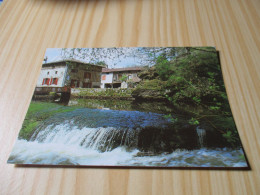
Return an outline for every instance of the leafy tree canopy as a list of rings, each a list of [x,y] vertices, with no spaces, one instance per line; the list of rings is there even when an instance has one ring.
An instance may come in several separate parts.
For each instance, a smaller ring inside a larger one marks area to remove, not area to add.
[[[107,67],[107,65],[104,61],[100,61],[96,63],[96,65],[100,65],[104,67]]]

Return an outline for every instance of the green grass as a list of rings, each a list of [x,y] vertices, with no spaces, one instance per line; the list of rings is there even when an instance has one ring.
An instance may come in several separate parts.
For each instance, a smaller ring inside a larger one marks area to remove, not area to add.
[[[74,110],[78,107],[70,107],[59,105],[54,103],[38,102],[31,102],[23,124],[20,132],[18,138],[20,139],[24,139],[29,140],[33,134],[37,127],[41,122],[54,115],[60,113],[69,112]]]
[[[30,121],[25,120],[24,123],[24,124],[19,134],[19,138],[24,139],[28,139],[26,140],[30,139],[30,138],[34,132],[34,130],[36,130],[37,125],[38,127],[39,121],[32,121],[28,120]]]

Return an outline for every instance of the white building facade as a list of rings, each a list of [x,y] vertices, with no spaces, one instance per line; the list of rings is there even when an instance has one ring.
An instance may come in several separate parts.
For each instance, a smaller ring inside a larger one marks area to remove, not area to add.
[[[101,82],[101,76],[102,66],[90,64],[75,60],[63,60],[61,61],[51,62],[43,64],[36,86],[36,88],[62,88],[66,87],[75,88],[100,88]]]
[[[110,72],[106,73],[102,73],[101,78],[101,88],[108,88],[106,86],[111,83],[113,82],[113,73],[112,72],[108,73]]]
[[[43,67],[41,70],[40,75],[37,82],[36,87],[63,87],[66,78],[65,78],[67,70],[67,67],[65,66],[57,66],[53,67]]]
[[[141,81],[137,74],[139,72],[142,70],[142,67],[130,67],[128,68],[122,68],[110,69],[104,68],[102,69],[101,80],[101,88],[126,88],[133,87],[133,85],[129,87],[129,83],[137,83]]]

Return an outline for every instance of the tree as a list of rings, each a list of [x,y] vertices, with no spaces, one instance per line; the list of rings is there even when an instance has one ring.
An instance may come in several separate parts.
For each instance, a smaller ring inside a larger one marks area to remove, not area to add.
[[[96,65],[100,65],[106,68],[109,66],[103,61],[100,61],[96,63]]]
[[[177,56],[185,53],[187,49],[182,47],[178,48],[170,47],[135,47],[129,48],[123,47],[121,48],[64,48],[61,52],[61,56],[65,59],[71,58],[86,61],[86,62],[95,64],[101,61],[106,63],[111,62],[115,65],[119,62],[128,58],[135,59],[138,65],[147,65],[150,67],[156,64],[157,57],[164,55],[168,60],[171,60]]]
[[[122,82],[126,82],[128,78],[129,77],[125,74],[124,73],[120,79]]]
[[[222,135],[231,146],[235,146],[239,145],[239,141],[237,132],[228,101],[223,80],[219,61],[218,54],[214,48],[198,48],[184,48],[175,50],[175,54],[173,58],[168,57],[167,55],[163,54],[156,58],[156,62],[155,67],[160,79],[167,82],[165,89],[171,92],[166,95],[166,96],[170,102],[176,105],[183,105],[182,103],[193,105],[196,109],[193,110],[188,107],[187,108],[191,115],[191,119],[189,120],[189,124],[197,126],[202,120],[206,120],[214,129],[222,134]]]

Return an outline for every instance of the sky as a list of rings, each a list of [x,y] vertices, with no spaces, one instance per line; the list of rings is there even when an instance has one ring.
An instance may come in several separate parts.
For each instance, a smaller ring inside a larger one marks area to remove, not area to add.
[[[110,58],[103,58],[99,61],[104,61],[108,66],[108,68],[122,68],[126,67],[137,66],[141,65],[138,61],[138,59],[133,57],[124,57],[126,58],[120,57],[112,57],[112,59]],[[58,61],[63,59],[61,55],[61,48],[49,48],[46,50],[45,57],[47,56],[48,57],[48,61],[46,62],[51,62]],[[77,57],[77,60],[80,60],[85,62],[89,62],[89,61],[82,59],[78,59]]]

